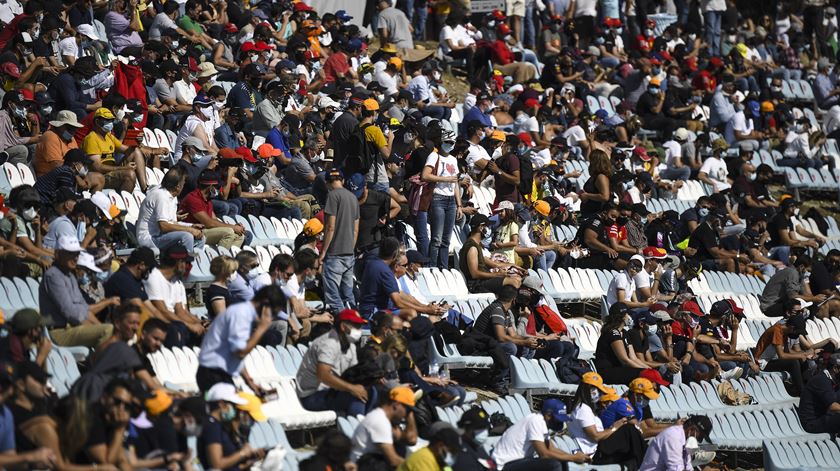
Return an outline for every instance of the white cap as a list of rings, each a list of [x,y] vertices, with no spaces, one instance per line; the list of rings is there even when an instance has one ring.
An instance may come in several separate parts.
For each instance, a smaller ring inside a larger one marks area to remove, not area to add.
[[[515,93],[519,92],[520,93],[524,91],[524,86],[521,84],[517,84],[512,86],[508,89],[508,93]]]
[[[500,202],[499,203],[494,211],[495,212],[500,212],[503,210],[508,210],[512,211],[514,210],[514,206],[512,202],[507,200],[504,200]]]
[[[91,195],[90,199],[101,211],[109,221],[112,219],[110,212],[110,210],[112,203],[109,197],[103,192],[98,192]]]
[[[794,299],[798,302],[802,309],[806,309],[810,307],[814,304],[813,302],[805,301],[804,299],[800,298],[796,298]]]
[[[95,257],[91,254],[83,250],[79,255],[77,263],[78,266],[81,266],[95,273],[100,273],[103,271],[95,265]]]
[[[94,27],[89,24],[81,24],[76,27],[77,32],[93,40],[99,40],[99,38]]]
[[[340,104],[331,98],[327,96],[323,96],[325,97],[321,97],[318,103],[318,107],[321,109],[325,109],[330,107],[339,108]]]
[[[643,267],[645,263],[645,259],[642,255],[636,254],[630,258],[630,261],[637,260]]]
[[[681,127],[676,130],[673,135],[675,139],[682,141],[687,141],[689,136],[689,131],[685,128]]]
[[[76,236],[60,236],[55,246],[56,250],[70,252],[81,252],[81,247],[78,240]]]
[[[214,402],[223,401],[238,405],[243,405],[247,404],[247,400],[238,395],[234,386],[229,383],[217,383],[208,390],[205,397],[205,402]]]

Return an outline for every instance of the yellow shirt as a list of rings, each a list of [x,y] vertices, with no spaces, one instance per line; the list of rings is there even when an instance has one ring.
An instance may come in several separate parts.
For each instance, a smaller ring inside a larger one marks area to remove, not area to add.
[[[440,471],[442,469],[438,463],[436,458],[429,448],[425,447],[410,455],[408,459],[403,462],[397,469],[397,471]]]
[[[82,143],[82,150],[88,155],[100,155],[101,164],[115,165],[114,152],[122,146],[122,142],[118,139],[110,132],[103,137],[96,132],[92,131],[85,138]]]
[[[381,129],[377,125],[373,124],[368,126],[364,129],[365,135],[367,141],[372,143],[378,147],[376,148],[382,148],[386,146],[387,142],[383,133]]]

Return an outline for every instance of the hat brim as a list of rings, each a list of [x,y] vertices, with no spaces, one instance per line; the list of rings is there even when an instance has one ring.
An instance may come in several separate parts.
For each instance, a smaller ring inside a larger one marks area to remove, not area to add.
[[[653,390],[651,390],[643,393],[644,396],[649,399],[654,400],[658,399],[660,396],[660,394]]]
[[[57,121],[51,121],[49,122],[50,126],[55,127],[60,127],[65,125],[69,125],[76,128],[80,128],[84,127],[84,125],[80,123],[76,122],[65,121],[61,121],[55,120]]]

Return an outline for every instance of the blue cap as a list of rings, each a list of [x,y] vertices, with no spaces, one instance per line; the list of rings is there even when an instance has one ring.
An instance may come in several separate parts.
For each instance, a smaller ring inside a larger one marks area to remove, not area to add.
[[[348,50],[353,51],[358,51],[362,49],[362,44],[363,44],[361,40],[357,38],[356,38],[349,40],[347,46]]]
[[[355,17],[348,15],[346,11],[342,9],[343,10],[338,10],[335,14],[336,17],[343,22],[346,22],[351,20]]]
[[[345,183],[345,187],[356,196],[357,199],[361,197],[364,191],[366,184],[366,180],[365,176],[360,173],[354,173]]]
[[[644,322],[648,325],[655,325],[659,322],[658,318],[648,311],[643,311],[634,316],[634,325],[638,325],[640,322]]]
[[[569,416],[566,412],[566,405],[562,400],[554,398],[544,400],[542,407],[542,414],[550,413],[553,418],[558,421],[567,422],[571,420]]]
[[[275,69],[287,69],[291,71],[295,70],[296,66],[297,67],[296,63],[288,59],[284,59],[279,61],[275,67]]]
[[[194,105],[210,105],[214,102],[204,94],[198,94],[194,99],[192,103]]]
[[[599,109],[593,114],[597,117],[603,120],[604,118],[605,120],[608,116],[608,112],[606,110],[602,109]]]

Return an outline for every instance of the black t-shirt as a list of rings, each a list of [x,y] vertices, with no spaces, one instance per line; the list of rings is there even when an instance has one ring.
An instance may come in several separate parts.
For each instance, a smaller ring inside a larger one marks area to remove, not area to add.
[[[649,351],[649,340],[647,335],[642,333],[641,328],[631,328],[627,333],[627,339],[629,343],[633,348],[635,353],[645,353]]]
[[[188,162],[182,158],[178,160],[174,166],[182,171],[186,177],[183,189],[179,196],[179,200],[182,200],[187,195],[197,188],[198,177],[202,170],[201,168]]]
[[[344,157],[344,148],[349,138],[359,123],[358,119],[350,112],[345,112],[337,117],[333,124],[330,136],[333,144],[334,154],[334,166],[338,168],[343,165]]]
[[[818,294],[827,291],[833,291],[834,287],[833,277],[825,265],[822,261],[814,261],[812,265],[811,273],[809,280],[810,287],[812,294]]]
[[[55,53],[50,42],[45,42],[41,36],[33,41],[32,46],[33,54],[37,57],[49,57],[54,55]]]
[[[837,386],[829,377],[827,371],[822,371],[814,376],[807,382],[805,387],[802,391],[798,410],[800,419],[804,426],[825,416],[831,404],[838,401],[837,394],[838,390]]]
[[[105,297],[119,296],[121,300],[125,301],[133,299],[139,299],[142,301],[149,299],[142,281],[135,278],[125,265],[113,273],[111,277],[104,283]]]
[[[130,347],[136,352],[136,353],[141,362],[141,366],[135,368],[134,371],[146,370],[151,377],[156,377],[155,371],[151,361],[145,353],[141,351],[139,347],[139,343],[136,343]]]
[[[368,189],[368,194],[364,204],[361,205],[359,211],[359,232],[356,245],[356,249],[360,249],[365,248],[380,241],[383,237],[382,231],[386,228],[380,225],[379,219],[383,218],[387,218],[390,207],[390,197],[384,192]]]
[[[100,403],[96,403],[90,406],[89,416],[90,424],[88,438],[73,462],[80,464],[93,464],[94,462],[91,457],[87,454],[86,450],[97,445],[109,445],[114,429],[104,421],[105,410]]]
[[[581,202],[580,207],[581,215],[587,216],[588,215],[593,215],[601,211],[606,203],[588,199]],[[596,185],[597,175],[590,177],[584,184],[583,188],[584,192],[594,194],[599,194],[600,192]]]
[[[687,222],[694,221],[699,223],[700,219],[697,208],[695,207],[686,210],[681,214],[679,220],[680,224],[679,229],[680,236],[684,239],[690,235],[691,232]]]
[[[659,99],[658,97],[646,91],[646,92],[641,95],[636,106],[636,113],[644,120],[655,118],[660,114],[653,111],[653,110],[658,103]]]
[[[596,233],[599,241],[605,244],[609,244],[608,235],[609,227],[603,219],[599,217],[595,217],[581,224],[577,238],[581,245],[585,245],[585,234],[587,229],[590,229]],[[589,246],[590,250],[595,250],[595,249]]]
[[[612,329],[608,330],[602,330],[596,345],[595,358],[595,365],[597,369],[619,367],[623,366],[612,347],[612,343],[617,340],[621,340],[623,344],[625,343],[624,336],[621,329]]]
[[[718,233],[709,224],[704,222],[697,227],[695,231],[691,234],[688,246],[697,250],[696,259],[703,261],[716,258],[711,253],[709,249],[720,246],[720,238]]]
[[[202,426],[202,432],[197,441],[197,451],[198,457],[203,467],[207,470],[211,468],[207,452],[207,446],[211,444],[220,444],[222,447],[222,456],[229,456],[235,453],[239,448],[219,421],[212,417],[209,417]],[[237,471],[239,467],[235,465],[226,469],[225,471]]]
[[[29,440],[21,430],[21,426],[28,421],[37,417],[47,415],[46,405],[35,405],[32,410],[27,410],[17,405],[10,400],[6,405],[12,414],[15,426],[15,436],[16,448],[19,453],[31,451],[37,449],[36,444]]]
[[[708,318],[702,317],[699,321],[700,329],[699,334],[705,335],[719,339],[722,338],[721,329],[712,325]],[[714,351],[711,345],[699,342],[696,342],[696,351],[706,358],[712,358],[714,355]]]
[[[783,245],[779,234],[781,230],[793,231],[793,226],[792,222],[788,217],[781,213],[779,213],[768,222],[767,229],[771,239],[767,245],[769,247],[774,247]]]
[[[147,457],[151,453],[160,450],[167,454],[178,452],[186,452],[188,449],[186,437],[176,432],[171,417],[168,412],[166,412],[157,417],[149,418],[153,425],[150,429],[137,429],[135,434],[128,439],[129,443],[134,445],[136,454],[139,458]]]
[[[226,287],[219,286],[215,284],[210,284],[205,293],[204,297],[208,315],[211,320],[220,314],[213,311],[212,305],[214,299],[224,298],[227,307],[231,304],[231,299],[229,291]]]

